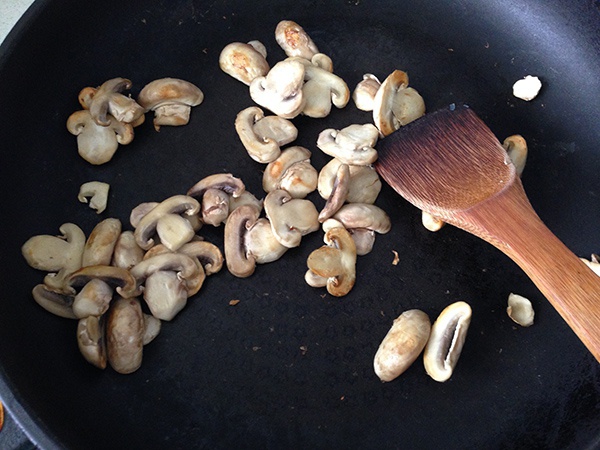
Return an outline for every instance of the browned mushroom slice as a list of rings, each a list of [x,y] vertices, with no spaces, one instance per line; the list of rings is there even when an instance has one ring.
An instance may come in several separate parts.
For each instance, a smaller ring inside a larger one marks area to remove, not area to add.
[[[77,319],[77,317],[73,311],[72,306],[74,299],[73,295],[56,292],[50,289],[43,284],[37,284],[32,291],[32,295],[37,304],[49,312],[60,317],[71,319]]]
[[[143,353],[144,323],[143,313],[139,299],[135,298],[116,298],[113,302],[109,311],[106,327],[106,338],[108,362],[115,371],[122,374],[128,374],[134,372],[141,366]]]
[[[79,349],[84,358],[93,365],[101,369],[105,369],[107,364],[107,355],[105,334],[104,317],[89,316],[79,319],[77,330],[77,340]]]
[[[317,146],[325,153],[338,159],[343,163],[351,165],[369,165],[373,163],[377,160],[378,154],[374,147],[379,137],[379,131],[373,124],[353,124],[340,130],[333,129],[326,129],[319,134],[317,142]]]
[[[136,291],[136,284],[135,279],[129,271],[123,268],[102,265],[83,267],[70,275],[67,280],[68,284],[74,289],[81,288],[94,279],[99,279],[115,288],[119,295],[127,298],[135,295]]]
[[[290,20],[283,20],[278,23],[275,32],[275,40],[288,56],[293,57],[298,56],[310,60],[315,54],[319,53],[318,48],[303,28],[295,22]]]
[[[110,265],[114,249],[121,232],[121,223],[119,219],[113,218],[109,218],[100,222],[94,227],[87,240],[84,249],[82,260],[82,266],[99,265]]]
[[[224,245],[225,261],[228,269],[231,274],[237,277],[243,278],[248,277],[254,273],[256,261],[254,256],[247,254],[244,242],[244,238],[248,230],[259,218],[260,210],[252,205],[242,205],[235,209],[230,215],[225,225],[224,234]]]
[[[249,85],[254,78],[266,75],[270,68],[265,56],[255,47],[259,45],[253,42],[247,43],[233,42],[224,47],[219,56],[219,67],[227,74],[247,85]]]
[[[101,316],[108,310],[111,301],[113,297],[114,289],[110,284],[100,279],[90,279],[75,296],[72,307],[74,315],[79,318],[84,318],[90,316]]]

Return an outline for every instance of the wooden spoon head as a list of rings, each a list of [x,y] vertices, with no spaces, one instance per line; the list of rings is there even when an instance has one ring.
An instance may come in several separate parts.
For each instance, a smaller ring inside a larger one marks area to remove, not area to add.
[[[451,219],[458,212],[466,210],[503,191],[515,181],[516,171],[507,154],[493,133],[473,111],[464,105],[430,113],[389,135],[378,144],[379,157],[375,167],[384,180],[402,196],[417,207],[443,219]]]

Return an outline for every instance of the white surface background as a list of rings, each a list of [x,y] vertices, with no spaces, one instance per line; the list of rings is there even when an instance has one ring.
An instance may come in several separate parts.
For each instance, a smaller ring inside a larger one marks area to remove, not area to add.
[[[25,11],[33,2],[33,0],[0,0],[0,43],[4,40],[14,25]]]

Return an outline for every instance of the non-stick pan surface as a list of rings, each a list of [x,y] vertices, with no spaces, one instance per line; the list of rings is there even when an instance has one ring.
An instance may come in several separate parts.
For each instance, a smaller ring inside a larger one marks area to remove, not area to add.
[[[260,266],[249,279],[236,279],[225,270],[209,278],[197,297],[145,349],[143,366],[128,377],[92,367],[78,354],[75,322],[52,316],[34,303],[30,291],[45,275],[26,266],[19,248],[33,234],[57,234],[63,222],[77,223],[87,234],[100,219],[117,216],[129,230],[129,211],[139,203],[182,193],[206,175],[228,171],[243,179],[248,190],[262,197],[261,166],[248,158],[232,125],[238,111],[253,104],[246,87],[218,69],[218,53],[228,42],[258,39],[266,45],[271,65],[285,56],[274,40],[274,28],[282,18],[300,22],[352,89],[367,71],[383,78],[396,68],[405,70],[431,111],[455,102],[468,102],[501,139],[516,132],[526,137],[531,153],[522,179],[534,207],[550,228],[580,257],[600,251],[600,114],[600,9],[593,0],[427,1],[113,1],[37,1],[3,45],[0,62],[1,223],[0,396],[35,442],[45,448],[594,448],[600,441],[600,366],[517,266],[489,245],[449,226],[434,234],[421,227],[419,212],[385,186],[376,203],[391,215],[393,231],[377,237],[373,253],[358,259],[356,286],[346,298],[333,298],[303,281],[307,255],[322,244],[320,232],[308,236],[278,262]],[[133,80],[133,97],[150,80],[170,76],[192,81],[205,92],[205,102],[193,110],[190,125],[155,132],[149,119],[137,132],[132,144],[120,148],[110,163],[94,168],[77,155],[75,138],[66,131],[65,121],[78,107],[78,90],[120,76]],[[374,353],[395,317],[408,308],[421,308],[434,319],[445,306],[460,299],[472,304],[473,318],[462,356],[450,381],[439,384],[426,375],[420,359],[396,381],[381,384],[371,368]],[[330,159],[316,148],[316,136],[322,129],[369,122],[372,117],[350,105],[324,119],[294,118],[300,132],[296,143],[310,148],[316,168]],[[108,209],[99,216],[76,199],[79,185],[92,179],[111,183]],[[506,298],[511,291],[531,298],[537,321],[530,329],[517,326],[505,315]],[[511,97],[512,83],[527,74],[540,76],[544,85],[540,96],[530,103]],[[199,234],[222,247],[222,230],[205,226]],[[392,264],[394,250],[399,253],[399,264]],[[311,195],[320,208],[324,201]]]

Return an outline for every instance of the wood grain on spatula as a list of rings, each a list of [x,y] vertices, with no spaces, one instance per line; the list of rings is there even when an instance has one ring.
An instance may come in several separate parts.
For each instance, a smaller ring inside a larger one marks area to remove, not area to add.
[[[384,138],[378,145],[379,158],[375,166],[382,178],[402,196],[417,207],[477,236],[496,246],[520,266],[556,309],[593,355],[600,363],[600,279],[546,227],[531,206],[513,164],[493,133],[471,109],[462,106],[428,114]]]

